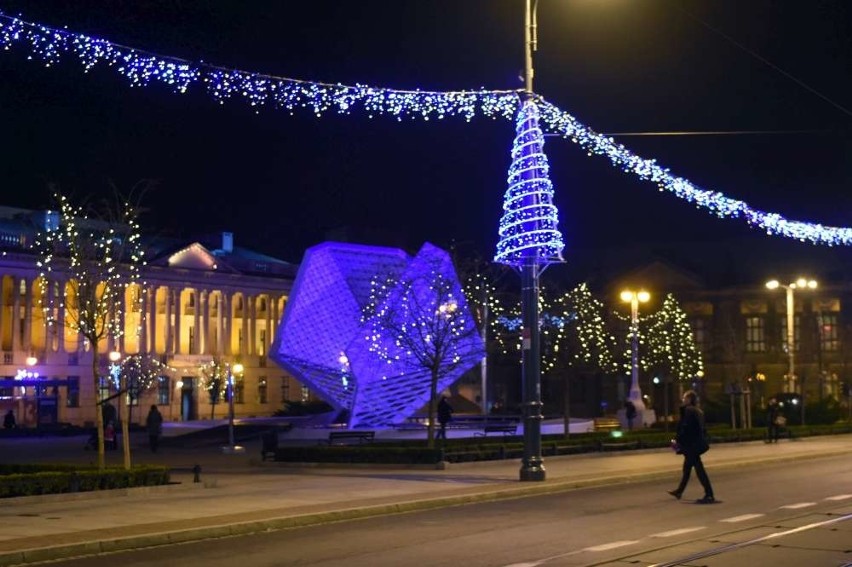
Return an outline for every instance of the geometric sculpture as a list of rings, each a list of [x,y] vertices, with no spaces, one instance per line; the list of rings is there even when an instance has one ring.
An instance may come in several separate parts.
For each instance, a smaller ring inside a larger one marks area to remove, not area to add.
[[[364,317],[366,311],[399,304],[402,290],[414,290],[417,296],[426,299],[429,295],[423,285],[424,275],[437,269],[437,279],[447,282],[447,290],[453,297],[454,318],[465,339],[456,342],[451,368],[445,368],[437,387],[439,392],[451,385],[483,357],[484,348],[448,254],[430,244],[425,244],[414,259],[400,249],[332,242],[326,242],[308,249],[300,266],[277,333],[270,350],[270,357],[339,411],[344,410],[349,414],[348,427],[389,427],[402,422],[430,401],[430,377],[409,353],[398,348],[396,337],[376,326],[377,318]],[[393,284],[378,301],[373,293],[376,281],[389,281]]]
[[[497,245],[495,262],[516,267],[533,264],[539,266],[562,261],[563,239],[557,228],[558,212],[553,203],[553,187],[548,175],[549,165],[543,150],[544,138],[539,125],[539,113],[536,104],[530,100],[525,100],[520,108],[516,123],[516,134],[511,155],[512,159],[507,181],[508,188],[504,196],[503,213],[498,231],[500,239]]]

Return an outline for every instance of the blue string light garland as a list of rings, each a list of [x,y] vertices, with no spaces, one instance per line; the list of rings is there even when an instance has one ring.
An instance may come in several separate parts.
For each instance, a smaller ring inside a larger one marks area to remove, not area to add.
[[[64,30],[28,22],[0,13],[0,47],[9,52],[17,44],[26,44],[31,54],[29,59],[38,58],[48,67],[58,63],[64,55],[75,55],[87,72],[98,64],[113,67],[135,87],[161,83],[180,95],[200,83],[212,98],[223,104],[229,100],[241,100],[258,111],[268,107],[291,112],[307,109],[319,116],[327,112],[349,114],[357,110],[366,112],[371,117],[378,115],[427,120],[460,117],[468,121],[478,115],[514,120],[520,106],[522,90],[435,91],[400,90],[359,85],[328,84],[229,69],[162,56]],[[625,147],[585,126],[568,113],[536,96],[542,130],[548,133],[559,135],[579,145],[588,153],[607,157],[612,164],[645,180],[656,184],[659,188],[709,211],[718,217],[740,219],[770,235],[782,236],[809,243],[829,246],[852,245],[852,228],[831,226],[787,219],[780,214],[756,210],[743,201],[732,199],[719,192],[699,188],[684,178],[675,176],[652,160],[638,157]]]

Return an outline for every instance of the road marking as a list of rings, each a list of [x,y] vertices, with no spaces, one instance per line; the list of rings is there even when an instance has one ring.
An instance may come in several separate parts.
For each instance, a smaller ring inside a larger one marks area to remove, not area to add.
[[[825,500],[834,501],[844,500],[847,499],[852,498],[852,494],[843,494],[839,495],[825,498]]]
[[[766,514],[745,514],[743,515],[737,516],[720,520],[721,522],[734,523],[745,521],[761,517]]]
[[[801,503],[794,504],[782,506],[778,507],[781,509],[798,509],[807,507],[814,506],[817,504],[813,502],[803,502]]]
[[[601,551],[605,551],[634,544],[639,543],[639,540],[623,540],[595,546],[584,548],[583,551],[588,551],[592,552]]]
[[[852,514],[835,518],[821,522],[814,523],[807,525],[780,532],[776,532],[751,540],[722,546],[712,549],[703,551],[665,563],[652,564],[650,567],[675,567],[687,564],[691,564],[702,558],[720,555],[731,551],[789,535],[845,521],[852,519]]]
[[[706,529],[703,525],[698,527],[694,527],[678,529],[660,533],[652,534],[648,537],[655,537],[660,538],[671,537],[705,529]]]

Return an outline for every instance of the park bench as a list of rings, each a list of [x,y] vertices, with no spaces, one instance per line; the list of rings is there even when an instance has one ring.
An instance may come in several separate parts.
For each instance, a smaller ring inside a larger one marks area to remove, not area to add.
[[[517,424],[509,423],[504,423],[500,424],[486,424],[481,433],[479,432],[474,433],[474,436],[486,436],[490,433],[501,433],[505,436],[513,435],[517,435]]]
[[[596,432],[609,432],[617,430],[621,428],[621,425],[617,418],[613,417],[594,417],[592,428],[589,430]]]
[[[359,443],[370,443],[374,441],[375,433],[374,431],[342,430],[344,431],[330,431],[327,442],[328,445],[342,445],[349,444],[349,442],[356,441]]]

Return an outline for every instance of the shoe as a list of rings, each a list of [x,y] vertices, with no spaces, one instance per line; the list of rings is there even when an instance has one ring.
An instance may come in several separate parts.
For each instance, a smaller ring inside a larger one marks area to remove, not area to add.
[[[678,500],[680,500],[682,495],[682,492],[677,490],[672,490],[674,491],[667,491],[668,493],[669,494],[674,497]]]
[[[703,498],[696,500],[697,505],[698,504],[710,504],[715,503],[715,498],[712,496],[704,496]]]

